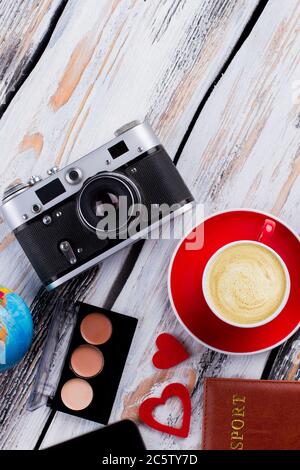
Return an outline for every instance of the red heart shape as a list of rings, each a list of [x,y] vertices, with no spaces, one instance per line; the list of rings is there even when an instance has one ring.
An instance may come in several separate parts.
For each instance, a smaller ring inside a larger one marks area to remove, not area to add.
[[[162,333],[157,337],[156,343],[158,350],[153,356],[152,361],[155,367],[159,369],[168,369],[186,360],[189,356],[183,345],[172,335],[168,333]]]
[[[151,398],[147,399],[140,405],[139,412],[139,417],[145,424],[154,429],[159,431],[180,437],[185,438],[188,436],[190,427],[191,413],[191,402],[188,389],[182,384],[178,383],[167,385],[162,393],[161,397],[157,398]],[[172,397],[176,397],[181,400],[183,408],[183,414],[182,425],[180,428],[176,428],[159,423],[153,416],[153,412],[157,406],[164,405],[167,400]]]

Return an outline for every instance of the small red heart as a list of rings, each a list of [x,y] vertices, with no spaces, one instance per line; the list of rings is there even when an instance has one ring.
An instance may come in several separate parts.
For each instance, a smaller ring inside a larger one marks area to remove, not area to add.
[[[159,369],[168,369],[188,359],[189,355],[182,344],[172,335],[168,333],[162,333],[157,337],[156,343],[158,350],[153,356],[152,361],[155,367]]]
[[[140,405],[139,412],[139,417],[145,424],[154,429],[159,431],[180,437],[185,438],[188,436],[190,427],[191,413],[191,402],[188,389],[182,384],[178,383],[174,383],[165,387],[160,398],[151,398],[147,399]],[[183,407],[183,416],[181,428],[176,428],[159,423],[153,416],[153,412],[157,406],[164,405],[167,400],[172,397],[176,397],[180,399]]]

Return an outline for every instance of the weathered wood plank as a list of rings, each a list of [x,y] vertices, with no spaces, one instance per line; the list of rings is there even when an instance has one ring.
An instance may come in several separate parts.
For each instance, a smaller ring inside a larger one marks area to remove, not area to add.
[[[271,0],[250,36],[241,49],[205,106],[179,161],[178,167],[199,200],[205,203],[206,213],[238,206],[262,209],[280,216],[299,231],[300,223],[297,211],[300,203],[299,167],[299,100],[292,99],[295,83],[298,79],[300,68],[300,42],[298,32],[300,16],[300,6],[298,0],[291,0],[284,3]],[[115,420],[129,415],[135,417],[138,405],[145,396],[158,394],[166,383],[179,380],[187,384],[192,393],[193,410],[192,429],[189,439],[183,440],[154,432],[141,425],[141,430],[149,448],[176,449],[199,448],[201,439],[201,420],[202,378],[210,375],[259,378],[264,367],[268,353],[251,356],[226,356],[211,352],[191,340],[177,323],[170,307],[167,296],[167,266],[174,248],[174,242],[160,241],[147,241],[135,266],[113,308],[140,317],[140,327],[120,389],[113,416]],[[155,372],[150,361],[155,348],[155,337],[164,330],[175,333],[184,340],[192,355],[190,361],[175,369],[165,372]],[[55,435],[63,424],[64,430],[58,437],[69,436],[68,421],[58,414],[50,432],[44,444],[55,441]],[[296,358],[289,359],[294,365],[294,371],[283,375],[297,378],[299,351]],[[169,423],[173,422],[171,415],[164,415]]]
[[[0,137],[3,159],[3,169],[0,180],[2,188],[11,180],[34,173],[45,173],[45,169],[56,163],[64,165],[99,145],[111,136],[114,129],[125,122],[146,116],[173,157],[202,98],[234,46],[257,3],[236,0],[187,2],[169,0],[144,2],[130,0],[112,1],[89,0],[82,2],[73,0],[69,2],[45,52],[29,78],[14,99],[0,124]],[[2,222],[1,229],[0,259],[3,273],[2,283],[15,288],[30,302],[38,291],[39,282],[14,239]],[[24,412],[25,394],[16,407],[11,399],[10,419],[1,438],[1,447],[32,447],[34,437],[19,433],[21,429],[39,429],[47,417],[44,409],[31,414]],[[103,263],[88,299],[92,303],[103,306],[110,297],[110,290],[120,273],[128,251],[124,251]],[[70,417],[66,432],[60,427],[61,436],[54,431],[58,440],[87,429],[89,424],[78,422],[76,430]],[[12,384],[14,374],[8,374],[4,381],[7,387]],[[32,370],[27,377],[27,384],[32,380]],[[51,312],[46,308],[44,313],[47,319]],[[20,263],[17,272],[15,265],[16,260]]]
[[[44,0],[40,1],[30,0],[1,0],[0,5],[0,115],[6,107],[9,101],[24,80],[25,80],[37,57],[43,49],[43,44],[51,29],[52,22],[56,20],[66,2],[63,0]]]
[[[280,347],[275,359],[268,378],[275,380],[300,380],[300,335],[298,330],[287,342]]]

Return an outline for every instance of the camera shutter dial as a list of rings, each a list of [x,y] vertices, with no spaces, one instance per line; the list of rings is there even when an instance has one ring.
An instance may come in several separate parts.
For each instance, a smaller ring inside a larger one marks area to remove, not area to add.
[[[138,120],[134,120],[124,125],[118,129],[114,132],[115,136],[118,137],[126,132],[131,129],[141,124],[142,123]]]
[[[5,188],[3,196],[3,202],[6,201],[7,201],[21,192],[27,189],[28,189],[29,185],[21,182],[16,182],[18,183],[14,183],[10,184],[7,188]]]

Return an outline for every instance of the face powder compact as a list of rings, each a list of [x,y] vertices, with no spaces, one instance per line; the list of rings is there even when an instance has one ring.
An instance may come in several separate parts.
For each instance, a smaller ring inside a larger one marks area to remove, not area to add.
[[[33,410],[44,404],[46,392],[50,391],[47,402],[54,409],[104,424],[108,423],[137,324],[137,319],[101,308],[78,302],[74,303],[61,303],[54,313],[53,323],[50,328],[45,350],[39,366],[28,408]],[[60,344],[69,343],[64,352],[60,350]],[[69,336],[69,340],[60,337],[64,330]],[[55,371],[57,376],[56,380],[52,379]]]

